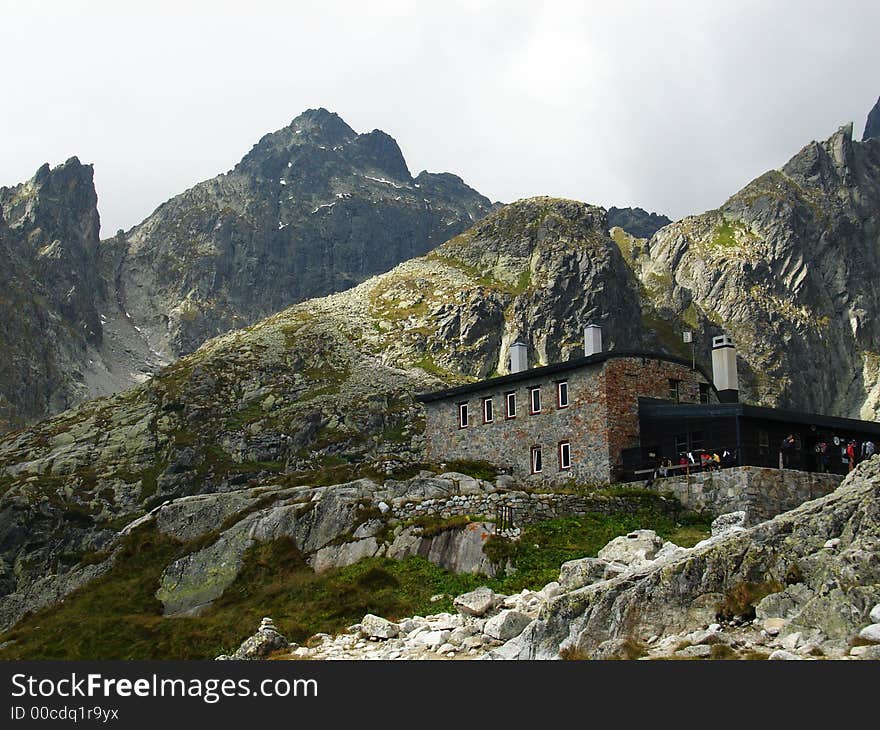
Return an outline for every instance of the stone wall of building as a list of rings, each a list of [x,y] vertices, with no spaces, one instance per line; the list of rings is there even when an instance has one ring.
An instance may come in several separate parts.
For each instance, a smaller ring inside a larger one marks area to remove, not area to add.
[[[805,502],[829,493],[838,487],[844,477],[833,474],[822,474],[775,468],[744,466],[716,471],[670,477],[655,481],[649,488],[660,493],[671,493],[685,506],[696,511],[707,511],[717,515],[729,512],[742,510],[746,512],[749,525],[757,523],[794,508]]]
[[[503,386],[491,386],[461,397],[426,403],[426,450],[429,458],[438,461],[457,459],[486,460],[504,467],[519,478],[534,482],[560,482],[573,478],[585,482],[607,482],[610,474],[605,413],[605,389],[602,363],[543,378],[538,377]],[[571,470],[561,470],[557,451],[559,442],[565,440],[571,443]],[[568,384],[570,406],[557,408],[556,383],[564,379]],[[542,448],[543,471],[539,474],[531,474],[531,449],[534,445]],[[541,387],[541,413],[530,414],[528,390]],[[517,413],[514,419],[505,416],[505,394],[512,391],[517,395]],[[488,397],[493,399],[494,419],[493,423],[482,423],[482,400]],[[469,403],[470,426],[459,429],[457,403]]]
[[[595,364],[545,376],[540,375],[504,386],[488,382],[485,388],[465,395],[426,403],[426,451],[429,459],[437,461],[458,459],[485,460],[505,467],[518,477],[533,482],[560,484],[571,479],[581,483],[609,483],[612,479],[612,469],[619,461],[621,449],[639,446],[638,397],[669,398],[669,380],[680,380],[680,402],[699,402],[699,382],[707,382],[700,372],[682,364],[653,358],[628,356],[610,358]],[[557,407],[556,383],[561,380],[568,382],[570,404],[566,409]],[[542,410],[537,414],[529,414],[529,388],[541,387]],[[571,469],[560,469],[558,444],[568,440],[571,450]],[[543,469],[540,474],[531,474],[531,449],[534,445],[542,447]],[[505,394],[512,391],[517,395],[517,416],[511,419],[505,418]],[[458,403],[469,404],[470,426],[459,429]],[[485,397],[493,399],[494,421],[483,423],[482,402]]]

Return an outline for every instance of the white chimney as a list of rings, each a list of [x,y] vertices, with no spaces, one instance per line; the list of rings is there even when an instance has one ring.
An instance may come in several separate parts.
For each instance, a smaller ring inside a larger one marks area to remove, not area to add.
[[[602,330],[600,326],[595,324],[588,324],[584,330],[584,344],[585,356],[590,356],[602,352]]]
[[[714,384],[721,402],[738,402],[738,380],[736,358],[736,353],[732,339],[727,334],[713,337],[712,346],[712,364]]]
[[[527,345],[521,341],[517,341],[510,346],[510,373],[516,373],[524,371],[528,369],[527,360]]]

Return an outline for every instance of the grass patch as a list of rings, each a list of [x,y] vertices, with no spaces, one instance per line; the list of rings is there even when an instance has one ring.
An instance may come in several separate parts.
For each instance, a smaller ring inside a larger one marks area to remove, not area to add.
[[[452,472],[456,472],[470,476],[476,479],[487,481],[492,481],[499,475],[499,470],[495,465],[487,461],[473,460],[453,460],[446,462],[446,470]]]

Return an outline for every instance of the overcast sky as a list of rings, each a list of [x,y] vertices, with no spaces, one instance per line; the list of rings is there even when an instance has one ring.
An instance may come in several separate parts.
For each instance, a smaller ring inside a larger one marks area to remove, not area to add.
[[[605,205],[638,205],[676,218],[715,207],[759,173],[779,166],[811,140],[828,138],[840,125],[853,120],[857,139],[880,90],[880,1],[803,1],[499,2],[385,2],[164,1],[0,0],[0,186],[27,180],[44,161],[56,166],[72,155],[94,165],[103,237],[138,223],[167,198],[232,167],[263,134],[285,126],[304,109],[322,106],[338,113],[359,133],[380,128],[398,140],[411,171],[451,171],[491,199],[505,201],[544,193]]]

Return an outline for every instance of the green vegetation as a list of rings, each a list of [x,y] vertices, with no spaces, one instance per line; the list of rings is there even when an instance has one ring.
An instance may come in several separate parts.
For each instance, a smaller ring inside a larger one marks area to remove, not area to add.
[[[499,468],[490,462],[482,460],[452,460],[445,462],[447,472],[455,472],[467,475],[480,480],[492,481],[499,475]]]
[[[649,506],[639,506],[633,513],[593,514],[561,518],[525,527],[521,541],[514,543],[496,537],[486,549],[497,563],[511,562],[514,572],[494,578],[469,574],[454,574],[415,556],[399,561],[376,557],[316,575],[290,540],[285,538],[252,547],[245,555],[245,566],[233,584],[199,617],[163,618],[161,603],[154,597],[164,566],[216,537],[214,533],[187,544],[159,534],[152,526],[141,526],[123,539],[121,554],[108,572],[66,598],[63,603],[30,616],[0,638],[0,643],[11,642],[0,651],[0,659],[203,659],[230,652],[258,625],[261,617],[269,614],[289,640],[300,642],[318,632],[339,632],[369,612],[395,619],[411,615],[453,610],[451,597],[434,603],[429,599],[439,593],[454,596],[485,584],[508,595],[524,588],[536,589],[557,578],[561,562],[597,553],[611,538],[638,528],[655,529],[662,537],[671,538],[684,526],[708,534],[708,519],[686,513],[671,517]],[[460,521],[425,520],[423,533],[459,526]],[[87,555],[82,562],[91,562],[100,556]],[[244,514],[228,519],[225,527]]]
[[[716,226],[713,232],[712,245],[716,247],[725,248],[735,248],[738,246],[735,234],[735,230],[738,226],[724,219],[721,223]]]

